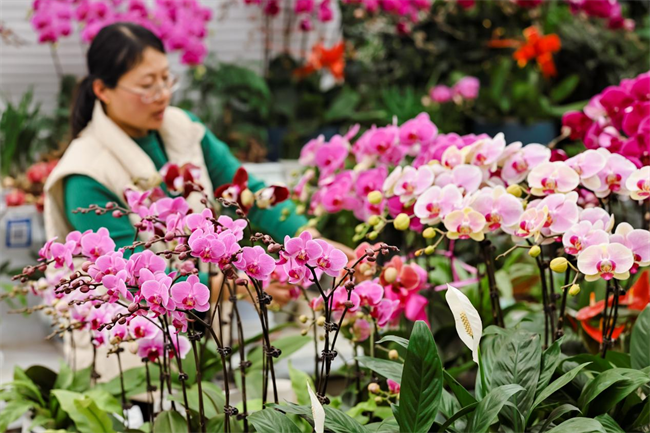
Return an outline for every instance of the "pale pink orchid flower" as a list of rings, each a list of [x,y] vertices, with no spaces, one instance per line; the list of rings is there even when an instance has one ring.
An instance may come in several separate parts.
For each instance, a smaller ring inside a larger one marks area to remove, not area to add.
[[[403,170],[402,166],[397,166],[388,176],[385,180],[382,186],[382,190],[387,198],[395,195],[394,189],[398,181],[402,175]]]
[[[606,164],[606,157],[603,153],[593,149],[588,149],[585,151],[580,153],[573,157],[566,160],[566,164],[577,172],[580,177],[584,179],[594,176],[604,168]]]
[[[485,236],[483,231],[486,225],[486,219],[482,214],[469,207],[467,207],[462,210],[451,211],[444,219],[444,226],[448,231],[446,236],[450,239],[468,239],[470,238],[477,241],[483,240]]]
[[[483,180],[484,173],[480,168],[473,165],[466,164],[462,164],[455,167],[449,172],[441,174],[437,179],[436,177],[435,185],[442,187],[448,184],[453,184],[463,189],[464,194],[467,195],[477,191]]]
[[[634,171],[628,178],[625,185],[627,189],[630,193],[630,197],[635,200],[645,200],[650,198],[650,166],[645,166]]]
[[[636,165],[623,156],[618,154],[609,154],[606,159],[605,167],[595,175],[582,181],[583,185],[593,191],[597,197],[602,198],[607,196],[611,193],[616,193],[622,195],[629,195],[629,191],[626,188],[626,182],[630,175],[636,171]],[[603,149],[597,151],[602,151],[610,153]]]
[[[507,192],[501,185],[494,188],[486,187],[477,192],[472,201],[471,207],[484,216],[486,221],[486,231],[493,231],[498,229],[502,226],[510,226],[516,224],[523,212],[523,206],[520,200]]]
[[[622,244],[631,250],[634,258],[634,264],[631,271],[635,274],[639,267],[650,266],[650,232],[642,229],[635,229],[629,224],[625,222],[619,224],[616,229],[615,233],[610,236],[609,242]]]
[[[577,265],[580,272],[584,274],[586,281],[595,281],[601,278],[605,280],[610,280],[613,278],[620,280],[625,280],[629,278],[629,272],[634,263],[634,259],[632,251],[624,245],[617,243],[607,244],[593,245],[587,248],[578,255]]]
[[[435,225],[450,212],[457,209],[461,206],[463,199],[462,193],[456,185],[450,184],[443,187],[435,186],[428,188],[417,200],[414,206],[414,213],[420,220],[424,224]]]
[[[486,138],[479,140],[470,146],[463,149],[467,154],[467,159],[471,165],[484,166],[489,168],[496,164],[498,160],[501,156],[506,146],[505,138],[503,133],[499,133],[493,138]]]
[[[589,221],[593,225],[595,229],[601,229],[609,233],[613,228],[615,222],[615,218],[613,214],[610,215],[607,211],[602,208],[598,207],[593,207],[582,210],[580,217],[580,221]]]
[[[609,235],[601,228],[595,228],[593,224],[589,221],[582,221],[569,228],[563,235],[562,240],[564,247],[566,253],[574,256],[579,254],[586,248],[593,245],[597,245],[609,242]]]
[[[538,165],[532,169],[528,175],[528,183],[531,189],[533,195],[541,196],[556,193],[567,193],[574,190],[580,183],[579,175],[565,163],[560,161],[554,162],[546,162]]]
[[[547,147],[540,144],[532,144],[522,147],[521,142],[516,142],[508,145],[505,150],[500,162],[502,167],[501,174],[503,180],[508,184],[516,184],[522,182],[526,177],[532,167],[535,167],[543,163],[549,162],[551,155],[551,150]]]
[[[560,234],[565,232],[579,221],[579,208],[577,204],[578,196],[577,192],[573,191],[567,194],[552,194],[546,197],[537,203],[532,202],[528,205],[542,208],[546,207],[548,210],[547,218],[544,224],[542,232],[545,236]]]
[[[441,157],[441,163],[443,166],[451,169],[457,166],[465,163],[466,153],[457,148],[456,146],[452,145],[446,149],[443,153]]]
[[[401,175],[397,180],[393,188],[394,194],[400,197],[400,201],[406,204],[421,194],[428,188],[431,186],[434,180],[434,176],[429,166],[425,165],[416,169],[410,166],[404,167]]]
[[[548,218],[548,210],[546,207],[538,208],[534,208],[529,208],[524,211],[519,219],[519,223],[511,227],[504,227],[504,231],[515,235],[516,237],[523,238],[533,237],[536,242],[541,235],[541,231]]]

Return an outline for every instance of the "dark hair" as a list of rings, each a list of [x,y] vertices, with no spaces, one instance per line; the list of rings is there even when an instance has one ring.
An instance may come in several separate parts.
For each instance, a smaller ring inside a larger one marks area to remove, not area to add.
[[[98,78],[109,88],[115,88],[120,78],[140,62],[146,48],[152,48],[165,54],[164,44],[156,35],[144,27],[131,23],[124,22],[112,24],[101,29],[93,40],[87,53],[87,65],[89,75],[80,82],[77,88],[71,118],[71,125],[72,137],[76,138],[91,120],[96,96],[93,90],[93,81]]]

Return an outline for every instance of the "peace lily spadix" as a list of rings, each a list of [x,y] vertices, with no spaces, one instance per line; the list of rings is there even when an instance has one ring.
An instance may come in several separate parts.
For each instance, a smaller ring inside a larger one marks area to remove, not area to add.
[[[479,314],[465,294],[456,288],[448,284],[448,289],[445,296],[455,320],[457,333],[463,342],[472,352],[473,360],[478,363],[479,359],[478,354],[480,341],[482,334],[482,322]]]
[[[311,402],[311,409],[314,422],[314,429],[316,433],[324,433],[325,411],[318,398],[314,393],[310,386],[308,382],[307,384],[308,390]]]

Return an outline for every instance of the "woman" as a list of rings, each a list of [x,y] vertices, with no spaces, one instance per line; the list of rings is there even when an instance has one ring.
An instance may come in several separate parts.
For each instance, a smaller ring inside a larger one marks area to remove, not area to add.
[[[171,74],[163,43],[149,30],[131,23],[116,23],[102,29],[94,39],[87,54],[88,76],[81,82],[72,114],[72,132],[74,139],[48,180],[46,185],[45,220],[48,237],[58,236],[61,240],[69,231],[107,228],[118,247],[130,245],[137,234],[127,218],[113,218],[110,213],[104,215],[73,213],[75,209],[93,204],[103,205],[109,202],[124,203],[123,190],[135,183],[151,187],[159,182],[158,171],[167,161],[179,164],[190,162],[200,168],[202,173],[199,181],[209,196],[217,186],[231,182],[234,174],[240,165],[224,143],[220,141],[191,114],[169,106],[171,95],[177,86],[177,79]],[[280,240],[286,235],[293,236],[307,222],[304,216],[298,215],[291,203],[283,203],[270,210],[252,209],[248,218],[265,232]],[[289,298],[288,291],[278,285],[268,288],[277,303],[284,304]],[[251,177],[248,187],[254,191],[261,189],[265,184]],[[221,286],[219,276],[208,282],[206,274],[201,277],[215,289]],[[289,210],[289,217],[281,218],[284,210]]]

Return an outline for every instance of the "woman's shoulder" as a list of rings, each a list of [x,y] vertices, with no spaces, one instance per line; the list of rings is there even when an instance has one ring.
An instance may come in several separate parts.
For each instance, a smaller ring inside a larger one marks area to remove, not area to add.
[[[50,184],[51,185],[71,175],[78,174],[94,178],[98,173],[107,168],[107,149],[97,140],[93,137],[88,135],[82,135],[72,140],[61,158],[47,180],[46,190]]]

